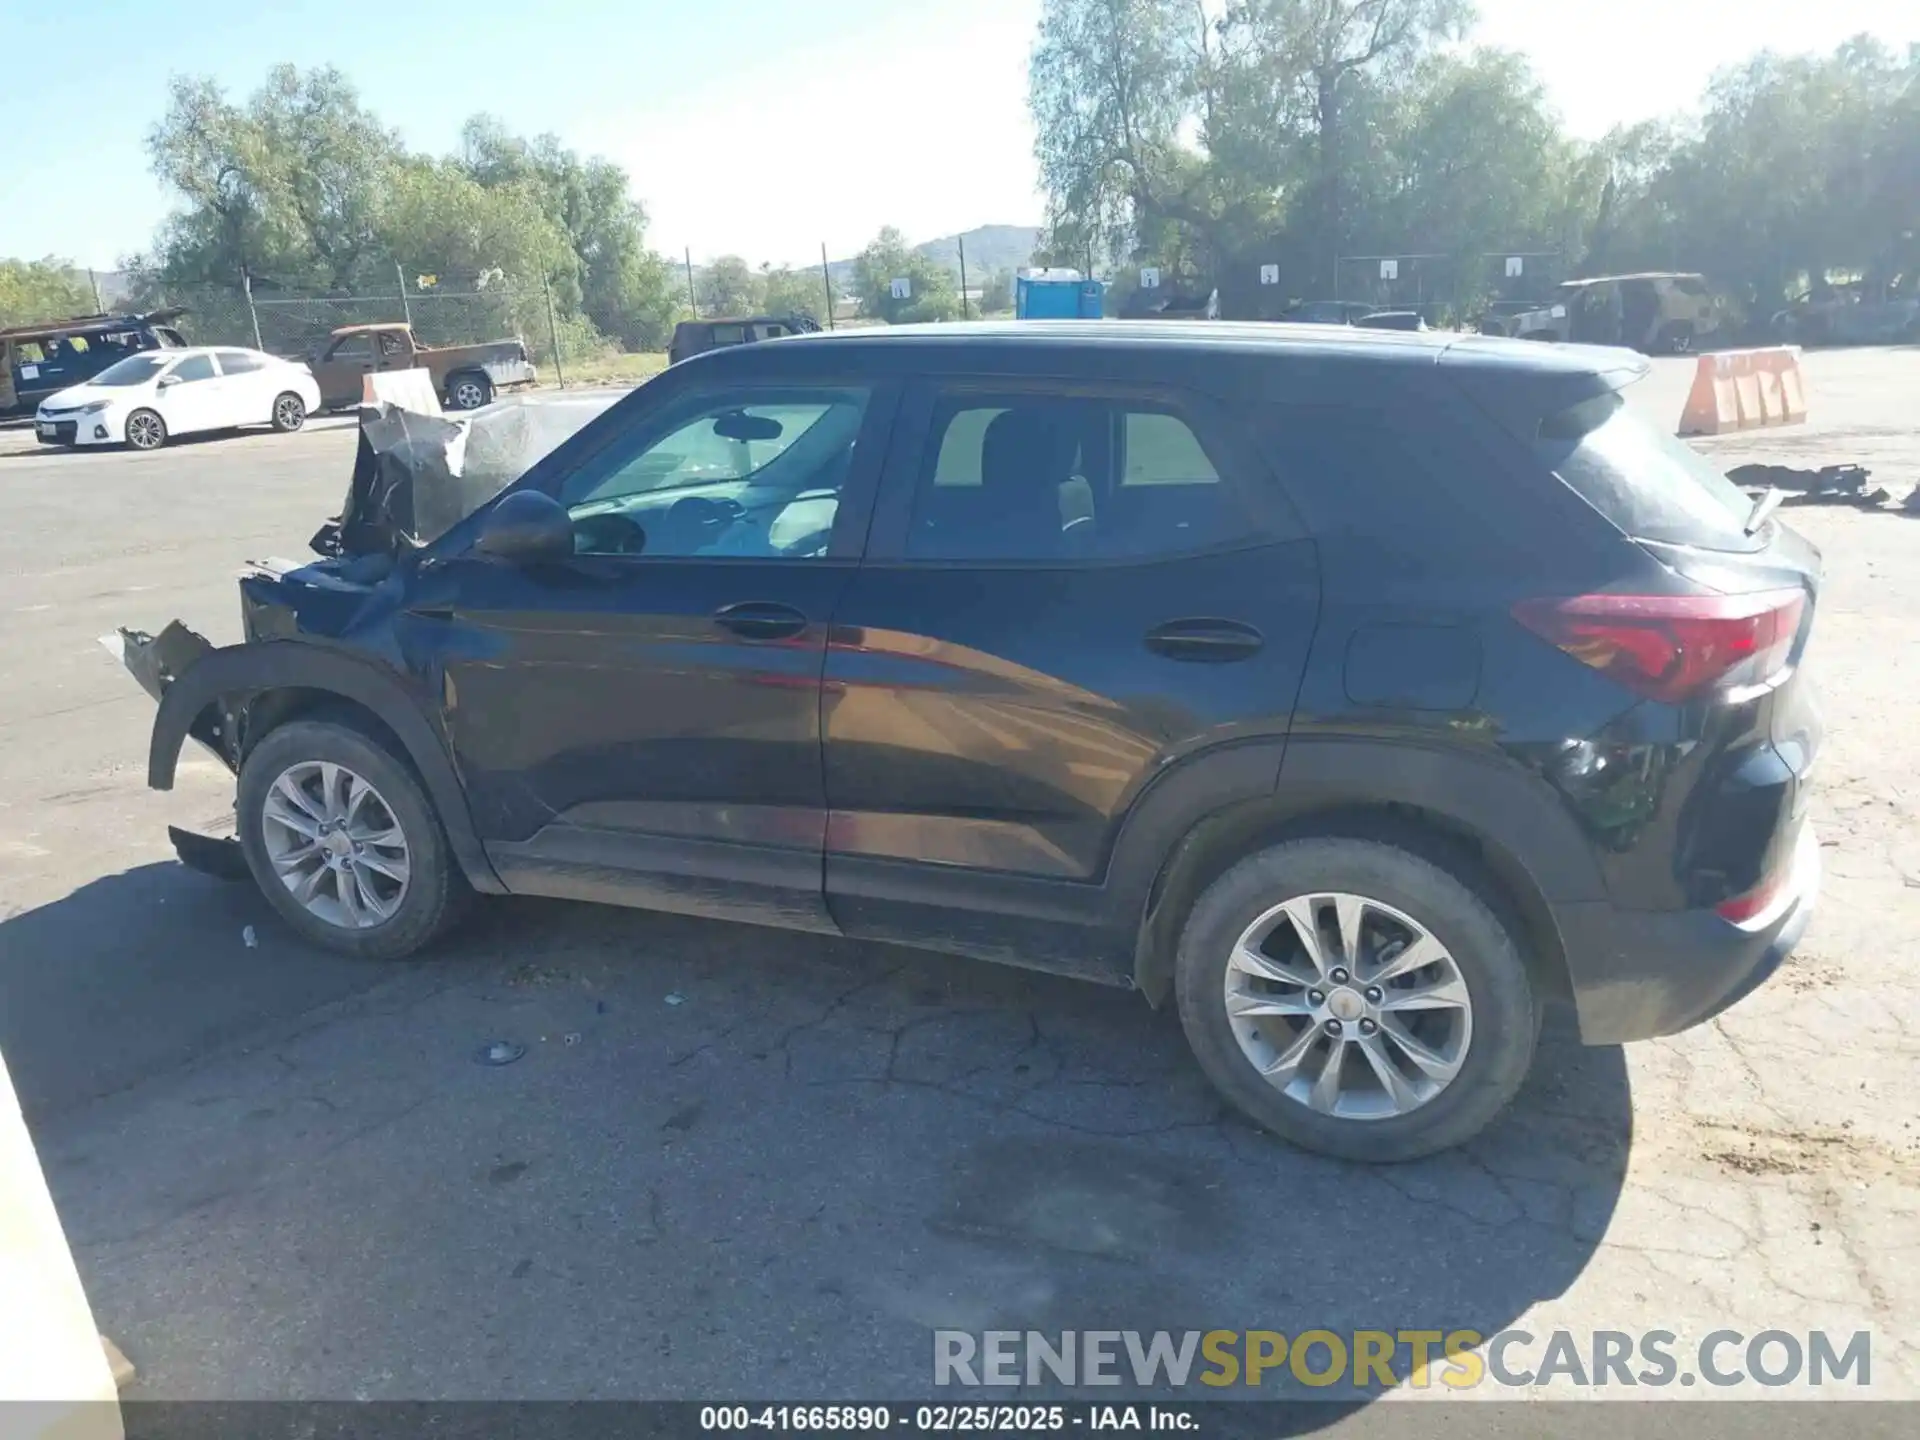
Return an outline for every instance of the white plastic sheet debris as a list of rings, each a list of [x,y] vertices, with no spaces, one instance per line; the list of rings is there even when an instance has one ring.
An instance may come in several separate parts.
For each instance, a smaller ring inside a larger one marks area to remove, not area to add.
[[[577,395],[518,395],[458,416],[422,414],[387,403],[362,409],[360,440],[347,501],[339,519],[316,536],[315,548],[326,554],[388,553],[429,543],[515,481],[619,399],[617,391]]]

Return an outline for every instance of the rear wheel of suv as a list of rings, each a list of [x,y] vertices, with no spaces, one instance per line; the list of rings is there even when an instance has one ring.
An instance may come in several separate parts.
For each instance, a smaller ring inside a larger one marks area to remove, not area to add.
[[[1442,865],[1395,845],[1358,838],[1312,838],[1283,843],[1240,861],[1202,894],[1182,930],[1176,967],[1178,1003],[1185,1032],[1205,1072],[1226,1097],[1257,1123],[1303,1148],[1350,1160],[1384,1162],[1414,1159],[1462,1143],[1491,1122],[1511,1101],[1532,1063],[1540,1013],[1526,967],[1507,928],[1476,890]]]
[[[365,959],[401,959],[429,943],[455,919],[468,891],[452,860],[445,832],[414,772],[368,734],[341,722],[298,720],[271,731],[249,755],[240,772],[237,800],[239,838],[252,875],[268,900],[304,939],[341,953]]]

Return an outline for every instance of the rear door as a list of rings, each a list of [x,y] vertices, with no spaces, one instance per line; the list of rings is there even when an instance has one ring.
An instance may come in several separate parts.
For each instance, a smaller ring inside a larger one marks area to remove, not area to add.
[[[1208,400],[1174,389],[961,379],[919,383],[901,412],[865,561],[841,600],[826,655],[827,894],[833,916],[848,933],[941,944],[1029,963],[1078,969],[1122,820],[1154,779],[1209,748],[1286,733],[1314,623],[1319,585],[1313,547],[1293,525],[1235,424]]]
[[[257,424],[270,421],[273,402],[279,392],[279,377],[269,368],[265,357],[258,352],[232,349],[216,351],[216,358],[220,369],[224,408],[231,424]]]

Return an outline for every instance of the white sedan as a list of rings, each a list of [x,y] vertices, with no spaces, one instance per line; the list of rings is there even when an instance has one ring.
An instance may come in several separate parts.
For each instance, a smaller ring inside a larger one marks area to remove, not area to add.
[[[122,359],[85,382],[54,393],[41,402],[35,417],[36,438],[42,443],[74,446],[124,444],[139,450],[157,450],[173,436],[264,424],[284,433],[299,430],[320,403],[319,390],[309,368],[252,349],[222,347],[147,350]]]

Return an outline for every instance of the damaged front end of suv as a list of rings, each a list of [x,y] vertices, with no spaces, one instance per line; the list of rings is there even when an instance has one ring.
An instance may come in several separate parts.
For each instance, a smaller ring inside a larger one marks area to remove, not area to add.
[[[439,671],[420,622],[403,608],[403,581],[427,546],[506,487],[607,408],[612,397],[526,397],[457,419],[415,413],[387,403],[363,410],[352,477],[340,514],[320,527],[309,543],[320,559],[252,561],[239,577],[243,640],[221,648],[176,618],[155,633],[126,627],[101,639],[158,705],[148,756],[148,785],[156,790],[172,790],[184,742],[195,739],[236,775],[260,738],[293,718],[324,712],[396,741],[448,817],[467,813],[439,720]],[[182,863],[220,878],[243,879],[250,874],[237,837],[168,828]],[[501,888],[469,830],[449,822],[449,841],[470,883],[487,892]]]

